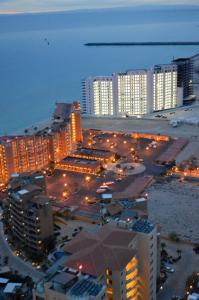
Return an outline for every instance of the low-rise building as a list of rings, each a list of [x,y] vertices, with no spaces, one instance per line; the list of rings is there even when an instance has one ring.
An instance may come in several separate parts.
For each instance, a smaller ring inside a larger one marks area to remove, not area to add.
[[[78,158],[71,156],[69,156],[60,161],[61,162],[56,163],[55,168],[61,170],[76,172],[84,173],[95,174],[99,173],[101,170],[101,165],[100,161],[94,159]]]
[[[108,150],[99,149],[95,148],[78,148],[72,155],[73,157],[89,159],[93,159],[102,161],[104,163],[110,162],[114,160],[115,158],[115,153],[112,152]]]

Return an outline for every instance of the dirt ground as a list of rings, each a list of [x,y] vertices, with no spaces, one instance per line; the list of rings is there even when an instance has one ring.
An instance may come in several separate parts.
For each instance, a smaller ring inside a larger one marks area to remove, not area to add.
[[[149,218],[153,223],[157,223],[161,225],[161,235],[167,235],[172,232],[176,232],[182,240],[188,240],[199,243],[199,223],[198,219],[199,213],[199,183],[184,182],[180,182],[176,178],[170,182],[161,184],[156,183],[148,189],[149,197],[149,201],[148,205],[149,211]]]

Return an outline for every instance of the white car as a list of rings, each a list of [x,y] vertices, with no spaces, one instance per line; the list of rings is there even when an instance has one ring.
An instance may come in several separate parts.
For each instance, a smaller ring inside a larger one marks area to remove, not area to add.
[[[113,185],[115,182],[113,181],[107,181],[109,182],[105,182],[104,185],[107,186]]]
[[[105,185],[101,185],[100,188],[101,189],[105,189],[105,190],[109,189],[109,186]]]
[[[107,191],[105,190],[107,189],[100,188],[96,190],[96,191],[97,194],[101,194]]]
[[[175,271],[175,269],[173,268],[168,266],[164,266],[164,270],[169,273],[174,273]]]

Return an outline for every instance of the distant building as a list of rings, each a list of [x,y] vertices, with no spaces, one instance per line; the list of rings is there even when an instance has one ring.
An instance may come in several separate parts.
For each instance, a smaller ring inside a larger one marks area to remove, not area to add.
[[[49,125],[42,128],[35,126],[33,131],[26,129],[24,135],[10,136],[4,136],[0,137],[0,186],[7,183],[12,173],[20,173],[40,170],[52,162],[58,162],[75,150],[78,143],[82,141],[81,113],[80,109],[80,105],[77,101],[72,103],[57,103],[53,118]]]
[[[105,225],[95,234],[92,233],[82,232],[63,248],[68,257],[63,264],[63,269],[51,276],[51,278],[43,280],[38,283],[33,293],[33,300],[39,300],[46,299],[51,300],[55,299],[69,300],[82,299],[89,300],[93,299],[124,300],[130,299],[135,300],[147,299],[148,300],[156,300],[156,289],[157,267],[156,269],[157,249],[156,228],[146,220],[136,221],[131,230]],[[63,284],[69,279],[74,279],[68,284]],[[93,283],[93,295],[89,294]],[[59,273],[60,278],[59,283],[57,277]],[[78,288],[82,285],[82,289]]]
[[[193,95],[192,77],[192,68],[191,63],[189,58],[179,58],[172,61],[177,65],[177,71],[178,69],[177,76],[177,81],[178,87],[183,87],[183,99],[187,99],[191,96]]]
[[[88,78],[88,80],[84,81],[83,82],[83,103],[82,101],[83,108],[83,112],[87,113],[89,115],[112,115],[114,114],[113,109],[113,85],[112,76],[102,76],[104,77],[97,76],[99,77]]]
[[[88,115],[99,116],[140,116],[148,114],[155,111],[173,108],[182,105],[182,89],[177,87],[177,66],[173,64],[168,65],[158,65],[151,69],[135,70],[131,70],[124,73],[116,73],[111,76],[105,77],[100,76],[96,77],[90,77],[83,82],[83,112]]]
[[[196,99],[199,100],[199,54],[186,58],[180,58],[173,60],[173,63],[177,65],[177,77],[178,87],[182,87],[183,89],[183,99],[185,103],[190,103],[188,102]]]
[[[15,245],[20,247],[20,250],[24,250],[28,254],[36,258],[42,256],[50,246],[54,239],[53,226],[53,219],[50,199],[45,194],[45,178],[40,174],[33,173],[31,174],[14,174],[9,183],[9,195],[8,199],[9,207],[9,224],[10,228],[9,232],[14,239],[15,237]]]

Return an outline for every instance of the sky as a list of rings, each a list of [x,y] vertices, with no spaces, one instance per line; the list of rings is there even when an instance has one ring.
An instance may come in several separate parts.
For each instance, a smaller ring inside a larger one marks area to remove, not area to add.
[[[3,14],[35,12],[63,11],[67,10],[88,9],[103,8],[122,7],[146,5],[199,5],[199,0],[0,0],[0,13]]]

